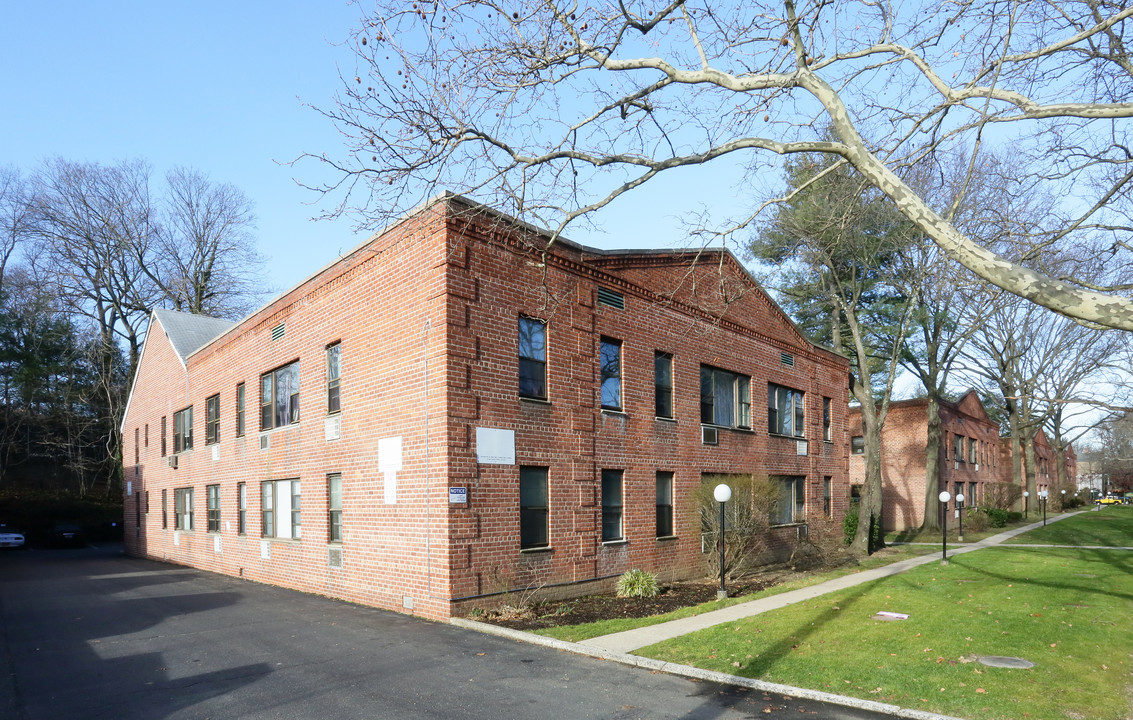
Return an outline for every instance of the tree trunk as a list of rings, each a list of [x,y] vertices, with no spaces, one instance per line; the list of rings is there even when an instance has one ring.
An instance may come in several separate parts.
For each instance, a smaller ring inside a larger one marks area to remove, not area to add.
[[[870,388],[861,388],[860,383],[854,382],[854,393],[860,403],[863,429],[865,477],[859,508],[859,518],[856,533],[850,547],[852,553],[861,556],[865,556],[882,545],[881,539],[875,547],[870,541],[871,527],[875,525],[880,529],[882,501],[882,479],[880,459],[880,428],[877,408]]]
[[[925,500],[923,521],[921,526],[922,530],[936,530],[940,528],[939,517],[939,502],[938,497],[940,490],[940,460],[941,424],[938,399],[933,392],[929,396],[927,404],[927,436],[925,453]]]

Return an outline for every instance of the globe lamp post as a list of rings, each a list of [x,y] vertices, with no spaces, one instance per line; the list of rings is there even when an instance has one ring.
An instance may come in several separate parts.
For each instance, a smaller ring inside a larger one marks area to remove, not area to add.
[[[725,533],[724,535],[726,517],[725,512],[725,506],[727,502],[731,497],[732,491],[729,485],[725,484],[720,484],[715,487],[713,495],[715,499],[719,504],[720,511],[719,532],[719,539],[720,587],[716,595],[718,600],[726,598],[727,594],[725,583]]]
[[[946,548],[947,534],[947,519],[946,514],[947,504],[951,498],[950,493],[946,491],[941,491],[938,496],[941,506],[942,546],[942,565],[947,565],[948,563]]]
[[[958,520],[958,541],[963,543],[962,515],[963,505],[965,497],[961,492],[956,495],[956,512]]]

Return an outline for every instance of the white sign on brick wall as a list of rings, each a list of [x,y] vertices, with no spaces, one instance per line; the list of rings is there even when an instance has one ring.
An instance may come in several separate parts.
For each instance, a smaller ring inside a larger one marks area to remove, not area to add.
[[[484,464],[492,464],[515,465],[515,434],[513,430],[476,427],[476,444],[477,462]]]

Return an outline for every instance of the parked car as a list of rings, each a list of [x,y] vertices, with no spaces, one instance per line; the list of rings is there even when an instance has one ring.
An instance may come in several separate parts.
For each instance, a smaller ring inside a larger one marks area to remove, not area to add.
[[[79,547],[85,547],[87,544],[86,538],[81,528],[75,524],[67,523],[56,523],[53,528],[49,540],[49,544],[51,548]]]
[[[1102,505],[1117,504],[1121,502],[1119,498],[1112,496],[1108,496],[1098,500],[1098,503]]]
[[[25,534],[21,531],[15,528],[11,528],[4,524],[0,524],[0,548],[21,548],[25,547],[26,539]]]

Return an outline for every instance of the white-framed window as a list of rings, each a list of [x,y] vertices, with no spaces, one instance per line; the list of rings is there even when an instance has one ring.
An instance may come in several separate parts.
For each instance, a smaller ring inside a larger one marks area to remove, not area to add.
[[[823,407],[823,440],[827,442],[832,442],[831,402],[831,398],[827,397],[822,397]]]
[[[207,532],[220,532],[220,486],[216,484],[206,486],[207,516]]]
[[[245,482],[241,482],[237,484],[238,518],[238,534],[245,535],[247,531],[247,486]]]
[[[673,393],[673,358],[672,354],[660,351],[655,351],[655,417],[670,419],[674,417]]]
[[[328,541],[334,543],[342,543],[342,525],[341,521],[342,511],[342,475],[337,473],[327,475],[328,487]]]
[[[520,466],[520,549],[548,548],[549,542],[548,482],[548,467]]]
[[[600,344],[600,378],[601,408],[618,411],[622,411],[622,389],[621,385],[622,373],[622,340],[602,336]]]
[[[218,443],[219,439],[220,415],[220,396],[217,394],[206,399],[206,445]]]
[[[768,432],[772,434],[796,437],[805,437],[805,429],[804,392],[769,382],[768,389]]]
[[[864,455],[864,436],[853,436],[851,439],[851,454],[856,455]]]
[[[296,361],[261,375],[261,430],[267,430],[299,422],[299,362]]]
[[[548,398],[546,369],[547,360],[546,349],[546,322],[529,317],[520,317],[518,321],[518,392],[520,397],[545,400]]]
[[[623,516],[623,483],[624,471],[603,469],[601,473],[602,535],[602,542],[616,541],[624,539]]]
[[[701,365],[700,371],[701,389],[700,397],[701,423],[727,427],[749,429],[751,424],[750,397],[750,377],[705,365]]]
[[[341,412],[341,343],[337,342],[330,345],[326,348],[327,396],[327,410],[328,414]]]
[[[173,452],[176,454],[193,448],[193,406],[191,405],[182,410],[175,412],[173,418],[174,431],[173,444]]]
[[[175,529],[190,531],[193,529],[193,487],[174,489],[174,499]]]
[[[674,536],[673,517],[673,483],[674,473],[669,471],[657,471],[656,476],[656,534],[658,538]]]
[[[777,478],[781,485],[781,490],[778,503],[772,513],[771,525],[780,525],[805,522],[805,476],[785,476]]]
[[[246,397],[245,382],[239,382],[236,388],[236,406],[235,410],[236,424],[236,436],[241,437],[245,435],[245,409]]]
[[[283,480],[265,481],[261,484],[262,537],[285,539],[301,539],[300,493],[301,485],[298,479]]]

